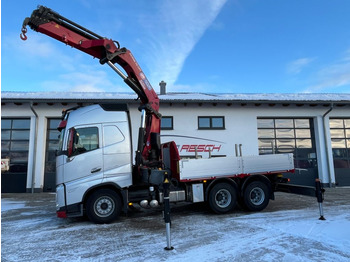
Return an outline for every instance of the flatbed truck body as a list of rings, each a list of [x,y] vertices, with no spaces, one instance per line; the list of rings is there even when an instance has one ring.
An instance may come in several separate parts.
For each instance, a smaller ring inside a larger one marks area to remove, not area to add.
[[[60,143],[61,147],[58,153],[56,164],[57,176],[57,213],[59,217],[69,217],[80,216],[89,211],[88,200],[94,193],[108,189],[118,195],[119,209],[127,212],[128,206],[135,203],[145,207],[156,207],[164,202],[163,184],[166,173],[170,181],[169,202],[187,202],[191,203],[208,202],[215,213],[225,213],[232,210],[238,202],[245,204],[249,210],[259,211],[265,208],[268,202],[273,196],[275,183],[280,182],[280,172],[292,172],[294,168],[292,154],[287,154],[252,156],[230,156],[222,157],[183,159],[178,158],[170,152],[178,149],[174,143],[167,143],[161,147],[164,169],[156,169],[151,172],[145,168],[141,168],[141,176],[133,173],[131,132],[128,111],[124,111],[128,106],[116,105],[114,110],[112,105],[93,105],[70,111],[66,118],[66,126],[61,132]],[[98,218],[93,222],[101,222]],[[105,206],[101,203],[101,210]],[[106,218],[102,222],[109,222]],[[66,154],[71,151],[71,155]],[[252,184],[256,186],[250,188]]]

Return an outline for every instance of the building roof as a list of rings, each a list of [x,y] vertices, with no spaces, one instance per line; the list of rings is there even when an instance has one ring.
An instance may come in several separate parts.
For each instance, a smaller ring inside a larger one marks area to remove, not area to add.
[[[202,102],[221,103],[311,103],[322,103],[345,104],[350,104],[350,94],[342,93],[315,94],[309,93],[288,93],[284,94],[270,93],[243,94],[233,93],[222,94],[206,93],[167,93],[167,94],[159,96],[161,102],[186,103],[198,103]],[[102,92],[5,92],[7,91],[1,93],[1,98],[3,102],[24,102],[28,101],[43,102],[133,102],[138,97],[132,93]]]

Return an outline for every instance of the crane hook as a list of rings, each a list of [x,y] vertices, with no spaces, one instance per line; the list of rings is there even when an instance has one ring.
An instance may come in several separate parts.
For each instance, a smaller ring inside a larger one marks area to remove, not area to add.
[[[23,32],[20,34],[20,38],[24,41],[27,40],[26,32],[27,34],[27,28],[25,27],[23,27],[21,31]]]

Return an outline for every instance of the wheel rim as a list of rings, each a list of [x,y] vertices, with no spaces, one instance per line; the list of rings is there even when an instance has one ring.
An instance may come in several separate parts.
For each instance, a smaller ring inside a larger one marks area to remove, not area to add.
[[[95,213],[100,217],[106,217],[110,215],[114,212],[115,208],[114,202],[112,198],[107,196],[103,196],[103,197],[98,198],[95,203],[94,208]]]
[[[257,186],[250,191],[250,199],[252,204],[256,205],[260,205],[264,202],[265,198],[265,194],[263,190]]]
[[[229,206],[231,202],[232,198],[230,193],[229,191],[225,189],[220,189],[215,195],[215,201],[218,207],[219,206],[221,208],[225,208]]]

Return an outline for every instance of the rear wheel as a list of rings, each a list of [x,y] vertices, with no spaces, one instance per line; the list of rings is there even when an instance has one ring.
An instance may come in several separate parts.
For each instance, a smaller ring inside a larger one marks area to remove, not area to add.
[[[111,189],[101,189],[96,191],[87,199],[86,206],[86,212],[89,219],[91,221],[99,224],[104,223],[108,223],[112,222],[117,219],[121,211],[121,201],[119,195]]]
[[[236,205],[237,201],[237,196],[236,191],[233,186],[227,183],[218,183],[210,190],[208,202],[210,207],[214,212],[219,214],[226,213],[234,209]]]
[[[245,208],[246,208],[250,211],[260,211],[264,209],[265,209],[269,202],[269,191],[268,186],[264,183],[260,181],[255,181],[251,183],[245,188],[244,193],[243,200]]]

